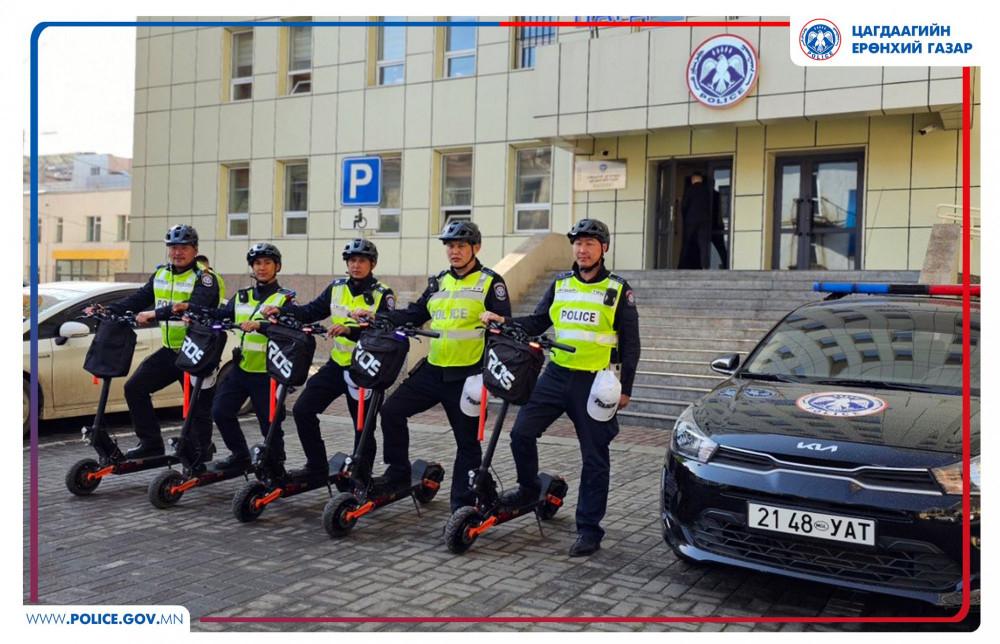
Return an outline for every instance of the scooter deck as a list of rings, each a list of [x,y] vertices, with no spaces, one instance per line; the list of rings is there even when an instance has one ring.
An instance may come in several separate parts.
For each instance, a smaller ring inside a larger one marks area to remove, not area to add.
[[[165,454],[163,455],[155,456],[131,460],[125,460],[110,464],[113,469],[109,474],[116,475],[123,475],[141,471],[163,467],[180,463],[181,459],[175,455],[171,454]]]

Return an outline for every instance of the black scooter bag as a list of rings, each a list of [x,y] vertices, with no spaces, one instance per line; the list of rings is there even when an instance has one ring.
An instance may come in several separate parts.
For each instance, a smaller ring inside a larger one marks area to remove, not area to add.
[[[178,368],[196,377],[205,377],[211,374],[219,365],[226,343],[226,333],[221,330],[199,324],[189,324],[175,363]]]
[[[488,334],[483,360],[483,383],[490,393],[514,405],[524,405],[530,397],[544,362],[544,354],[540,348],[534,348],[501,335]]]
[[[113,378],[127,376],[130,370],[137,340],[136,333],[128,323],[111,321],[100,321],[95,336],[87,352],[84,363],[84,370],[99,378]]]
[[[368,389],[388,389],[396,380],[404,364],[410,345],[407,337],[391,331],[372,329],[363,332],[352,354],[350,369],[351,377],[358,386]]]
[[[291,386],[299,386],[305,383],[316,348],[316,341],[313,335],[287,327],[275,325],[270,325],[265,328],[264,333],[268,339],[266,363],[269,375],[282,385]]]

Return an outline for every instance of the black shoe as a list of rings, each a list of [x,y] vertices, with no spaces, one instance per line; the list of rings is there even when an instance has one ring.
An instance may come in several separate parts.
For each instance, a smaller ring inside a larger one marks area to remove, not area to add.
[[[129,460],[134,460],[151,457],[162,456],[166,453],[162,441],[158,443],[144,443],[140,441],[138,445],[126,451],[125,458]]]
[[[600,548],[600,542],[591,538],[582,536],[578,536],[575,542],[570,548],[568,553],[570,557],[583,557],[591,555],[598,551]]]
[[[233,453],[221,460],[212,462],[212,469],[217,470],[239,469],[248,470],[251,465],[251,461],[249,453]]]
[[[538,488],[531,488],[519,485],[516,489],[507,491],[502,494],[499,500],[502,505],[511,508],[520,508],[532,505],[538,502],[540,491]]]
[[[201,450],[200,454],[203,462],[207,462],[212,461],[217,451],[214,442],[210,442],[206,445],[201,446],[200,450]]]
[[[294,480],[306,482],[309,486],[320,486],[329,483],[329,472],[315,468],[306,467],[299,469],[288,471],[288,477]]]
[[[373,477],[372,482],[372,489],[375,494],[379,494],[388,493],[410,487],[411,483],[410,475],[406,475],[387,469],[383,475]]]

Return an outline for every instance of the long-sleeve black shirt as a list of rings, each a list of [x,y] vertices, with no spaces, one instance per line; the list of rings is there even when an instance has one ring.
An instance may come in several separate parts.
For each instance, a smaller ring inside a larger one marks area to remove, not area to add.
[[[623,281],[622,296],[618,299],[613,327],[618,335],[618,348],[612,351],[611,362],[621,362],[621,373],[622,393],[630,397],[640,356],[639,322],[634,293],[630,286],[624,279]],[[551,285],[531,315],[514,318],[511,321],[522,326],[529,334],[540,335],[549,329],[552,325],[549,311],[554,301],[556,280]],[[595,277],[588,280],[581,276],[578,265],[574,262],[573,271],[576,278],[585,283],[597,283],[607,278],[610,273],[603,265]]]
[[[205,309],[200,307],[192,306],[212,318],[218,320],[235,320],[235,308],[240,291],[236,291],[238,292],[222,306]],[[267,284],[261,284],[258,282],[256,286],[252,287],[253,297],[256,302],[261,303],[280,289],[280,284],[276,280]]]
[[[430,320],[431,316],[427,307],[430,297],[438,291],[440,275],[428,278],[428,285],[420,297],[405,308],[394,311],[388,314],[389,319],[396,325],[411,324],[418,327]],[[511,316],[511,305],[505,282],[501,276],[491,271],[493,278],[491,286],[486,295],[484,305],[487,310],[506,317]],[[428,367],[440,370],[442,381],[450,382],[465,378],[480,369],[480,360],[472,365],[461,367],[437,367],[428,363]],[[477,258],[471,272],[483,270],[481,263]],[[462,279],[452,268],[448,272],[456,279]]]
[[[327,285],[315,299],[305,305],[287,304],[282,307],[282,311],[305,323],[320,321],[330,316],[332,292],[334,286],[343,283],[344,277]],[[352,296],[356,297],[372,290],[379,282],[373,274],[362,280],[346,279],[346,284]],[[384,291],[378,307],[375,313],[384,313],[393,311],[395,307],[395,298],[392,290],[387,287]],[[347,338],[355,342],[360,338],[361,327],[350,326]]]
[[[218,307],[220,294],[218,279],[210,270],[199,271],[188,304],[205,309],[214,309]],[[154,282],[156,271],[154,271],[145,284],[137,291],[131,295],[116,302],[112,303],[106,306],[118,315],[127,311],[138,312],[148,310],[155,305]],[[172,314],[172,303],[155,309],[156,321],[166,321]],[[171,265],[170,270],[175,275],[183,273],[193,266],[177,267]]]

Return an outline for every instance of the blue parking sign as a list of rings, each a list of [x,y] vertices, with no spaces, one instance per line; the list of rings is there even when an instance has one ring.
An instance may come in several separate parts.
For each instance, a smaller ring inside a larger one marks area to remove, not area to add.
[[[364,157],[344,158],[342,169],[343,180],[342,184],[341,203],[345,206],[355,206],[378,205],[381,201],[382,159],[377,156]]]

